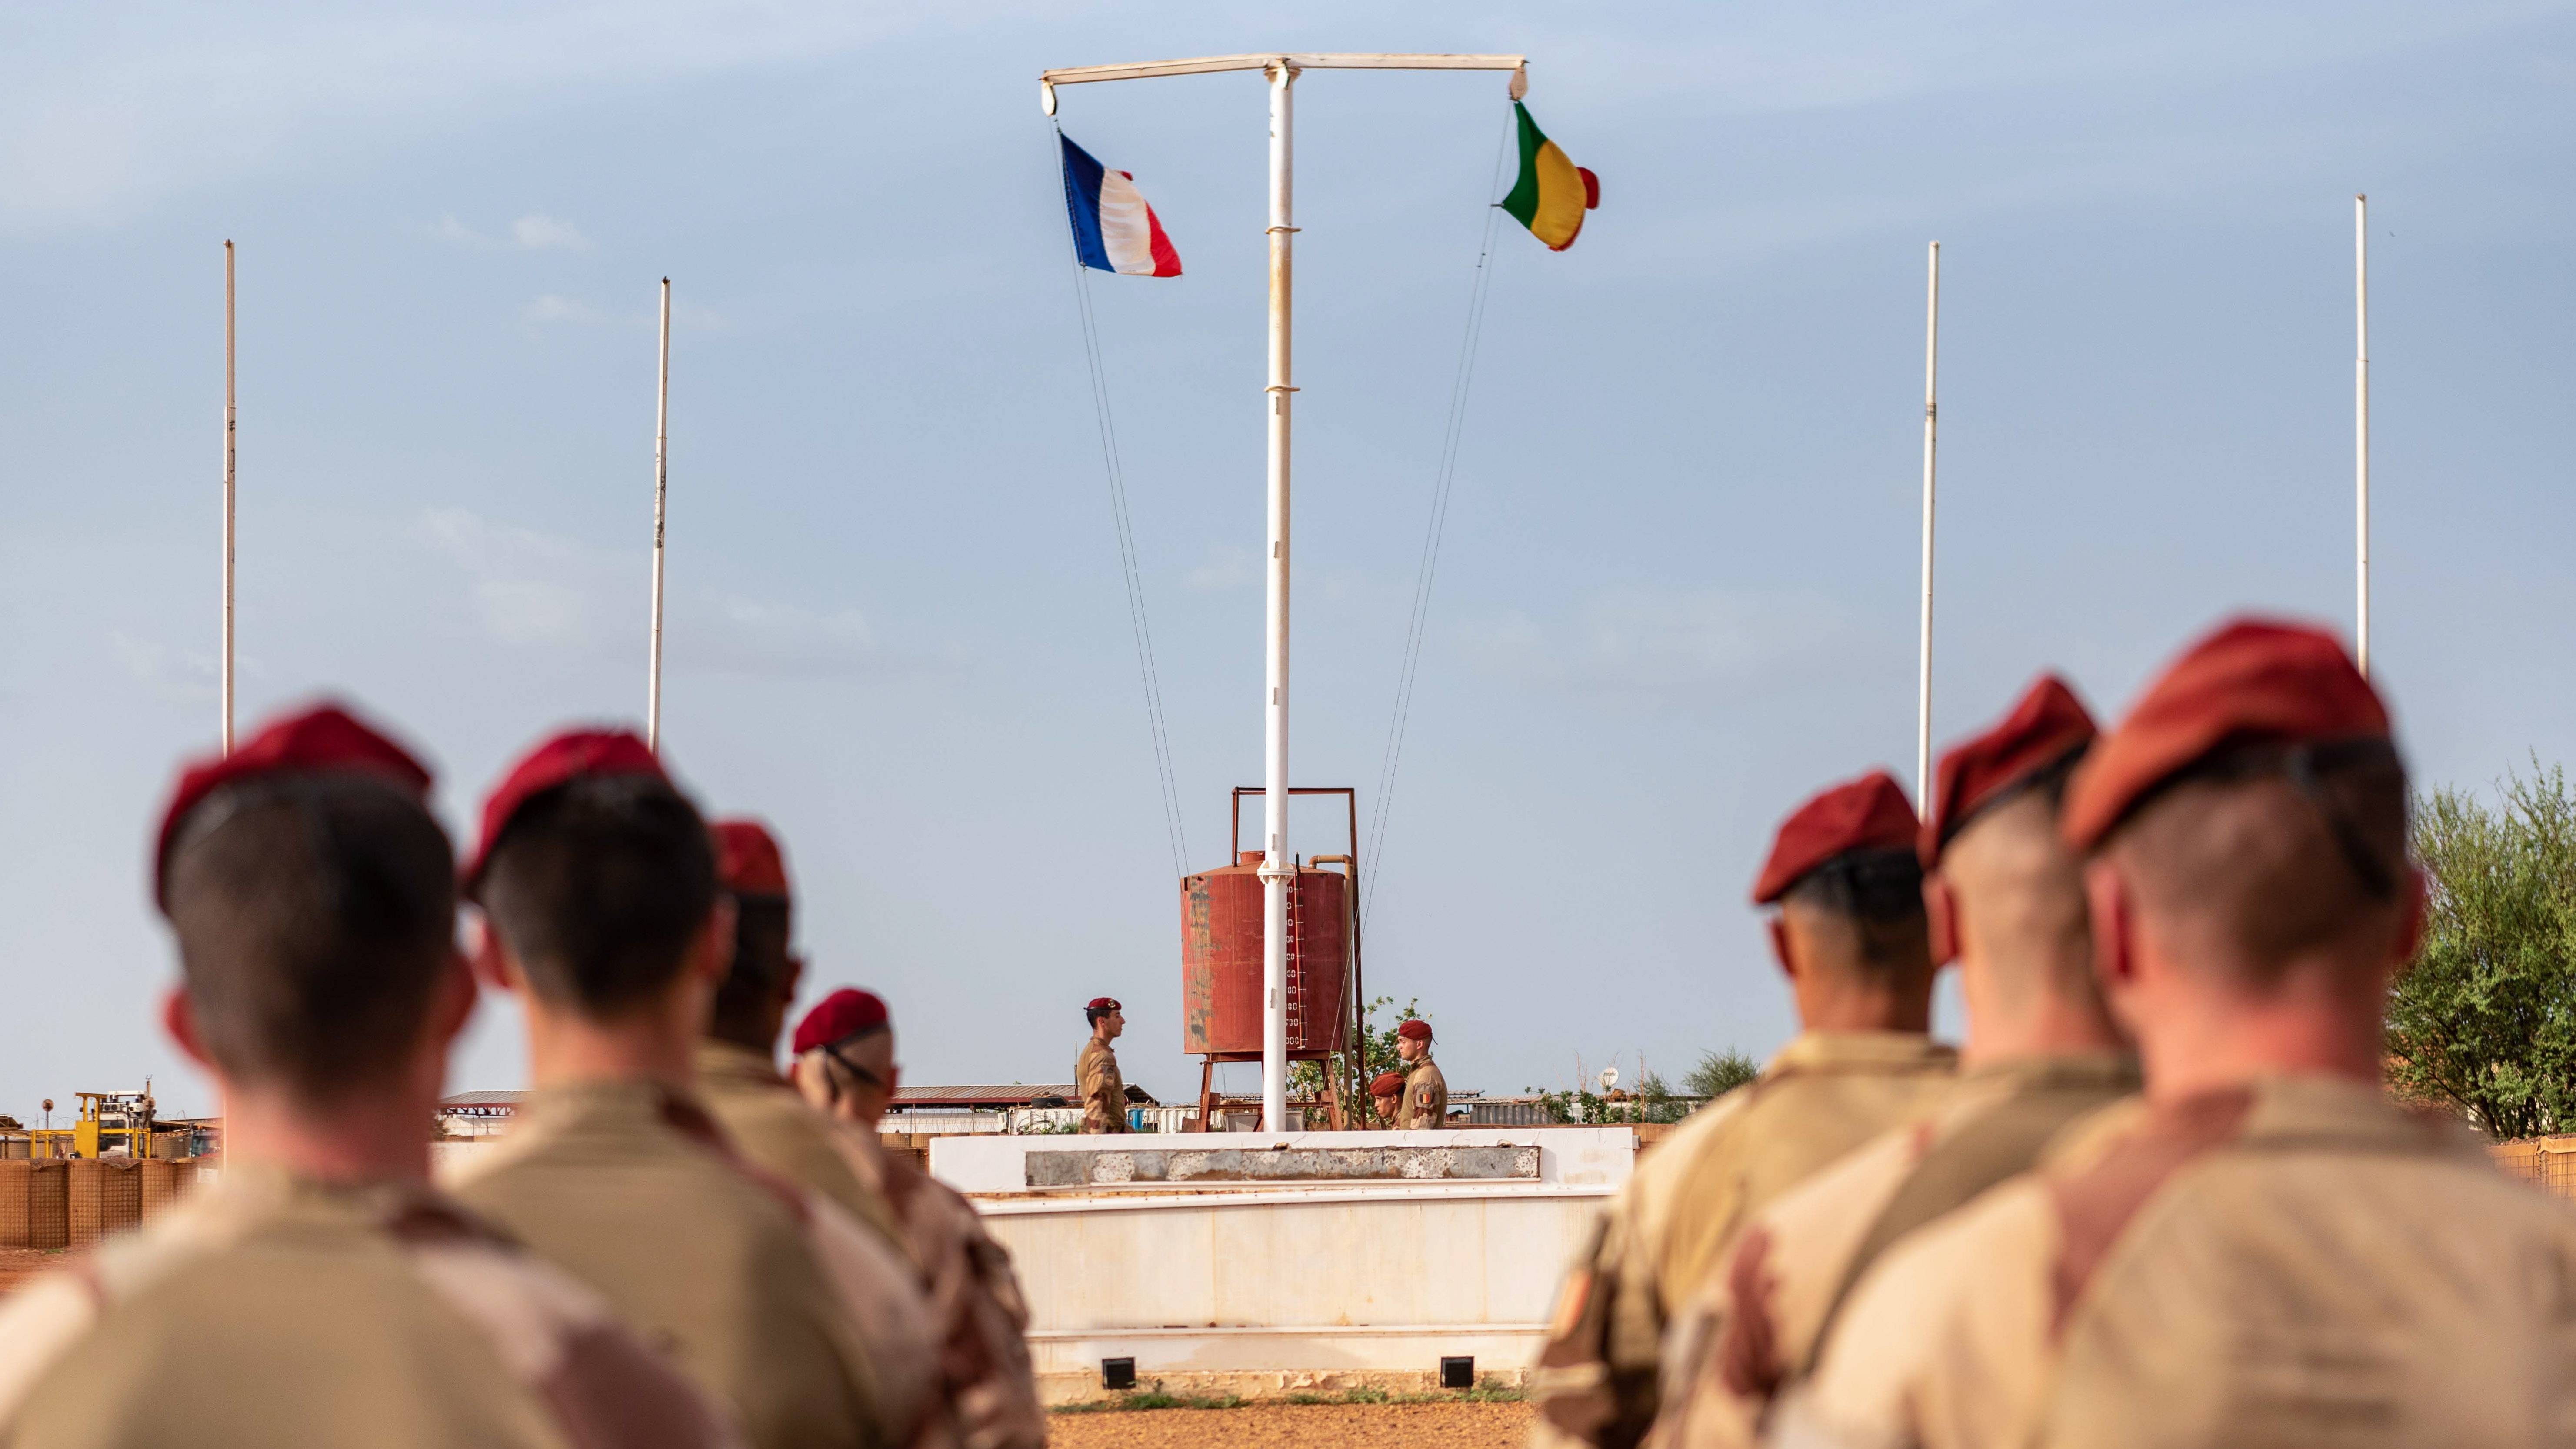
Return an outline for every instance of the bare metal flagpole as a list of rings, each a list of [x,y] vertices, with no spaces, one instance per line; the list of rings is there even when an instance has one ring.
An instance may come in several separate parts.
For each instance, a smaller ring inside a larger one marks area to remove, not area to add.
[[[2357,663],[2362,676],[2368,678],[2370,657],[2369,384],[2367,291],[2366,194],[2355,195],[2356,282],[2356,437]]]
[[[1302,69],[1495,70],[1515,72],[1510,95],[1517,100],[1524,89],[1525,58],[1517,55],[1294,54],[1256,53],[1131,64],[1052,69],[1041,74],[1041,109],[1055,115],[1057,85],[1247,70],[1264,71],[1270,90],[1268,243],[1270,263],[1266,405],[1268,510],[1267,607],[1265,618],[1264,843],[1264,999],[1262,1131],[1285,1131],[1288,888],[1297,871],[1285,844],[1289,794],[1287,709],[1289,693],[1290,440],[1294,393],[1290,371],[1292,242],[1293,84]]]
[[[1291,414],[1295,389],[1291,384],[1293,224],[1293,86],[1299,69],[1283,56],[1267,69],[1270,91],[1268,252],[1269,256],[1267,459],[1268,531],[1266,634],[1267,707],[1265,712],[1264,795],[1265,857],[1258,873],[1265,887],[1263,1128],[1272,1132],[1285,1131],[1288,893],[1297,871],[1285,848],[1288,798],[1288,733]]]
[[[1933,626],[1937,420],[1937,352],[1940,242],[1930,242],[1927,293],[1926,395],[1923,440],[1920,643],[1918,691],[1917,811],[1928,817],[1933,808],[1931,772],[1931,681]]]
[[[670,282],[666,276],[661,282],[659,365],[655,454],[654,519],[652,555],[651,611],[647,725],[648,746],[657,752],[660,731],[666,499],[667,495],[667,407],[671,325]]]
[[[237,435],[235,281],[235,245],[229,238],[225,242],[225,392],[222,447],[222,489],[223,493],[220,679],[220,741],[222,753],[231,754],[235,738],[235,636]]]

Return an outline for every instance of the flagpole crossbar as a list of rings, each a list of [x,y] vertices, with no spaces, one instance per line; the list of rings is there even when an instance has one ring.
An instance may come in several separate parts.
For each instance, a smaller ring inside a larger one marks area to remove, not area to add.
[[[1273,52],[1121,64],[1050,69],[1041,73],[1042,84],[1062,85],[1182,75],[1268,69],[1284,60],[1291,69],[1364,69],[1513,71],[1526,67],[1526,57],[1518,55],[1389,54],[1369,53],[1303,54]]]
[[[1291,75],[1305,69],[1506,71],[1514,73],[1509,95],[1516,101],[1526,93],[1526,56],[1518,55],[1346,53],[1305,54],[1272,52],[1095,66],[1048,69],[1041,72],[1041,108],[1049,116],[1056,114],[1055,86],[1064,85],[1239,71],[1266,71],[1284,64]]]

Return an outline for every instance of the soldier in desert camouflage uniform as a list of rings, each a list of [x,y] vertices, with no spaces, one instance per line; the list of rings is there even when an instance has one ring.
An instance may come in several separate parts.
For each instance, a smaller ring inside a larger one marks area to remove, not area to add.
[[[882,1147],[877,1128],[900,1080],[887,1005],[872,993],[844,988],[823,999],[799,1024],[794,1039],[796,1081],[810,1103],[833,1117],[839,1139],[861,1181],[893,1208],[921,1270],[938,1339],[943,1386],[966,1449],[1039,1449],[1047,1439],[1046,1417],[1037,1397],[1025,1335],[1030,1317],[1008,1254],[985,1230],[976,1209],[960,1194]]]
[[[155,896],[177,935],[183,979],[164,1004],[169,1031],[223,1091],[227,1156],[222,1178],[136,1236],[112,1242],[0,1302],[0,1443],[26,1448],[190,1445],[213,1449],[309,1449],[360,1444],[446,1449],[564,1449],[568,1445],[705,1446],[736,1443],[724,1413],[628,1330],[600,1297],[429,1187],[428,1132],[451,1042],[472,1009],[474,985],[455,948],[452,847],[423,802],[431,777],[407,752],[338,709],[327,707],[283,720],[183,775],[159,836]]]

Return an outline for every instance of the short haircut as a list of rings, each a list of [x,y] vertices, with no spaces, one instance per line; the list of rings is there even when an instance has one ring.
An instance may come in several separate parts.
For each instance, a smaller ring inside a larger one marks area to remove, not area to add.
[[[2407,874],[2408,784],[2402,761],[2381,741],[2378,748],[2311,747],[2303,752],[2261,742],[2227,749],[2157,792],[2125,821],[2102,849],[2131,880],[2138,908],[2172,935],[2179,958],[2214,969],[2256,989],[2272,986],[2296,956],[2347,945],[2366,955],[2383,951],[2402,914],[2403,898],[2393,885]]]
[[[773,1050],[780,1004],[777,993],[789,970],[792,915],[790,899],[779,896],[734,895],[737,914],[732,966],[716,994],[707,1035],[748,1045],[764,1036],[773,1039],[760,1045]]]
[[[1099,1008],[1085,1007],[1084,1012],[1087,1023],[1096,1026],[1099,1021],[1117,1011],[1119,1008]]]
[[[1831,922],[1849,949],[1835,954],[1848,958],[1841,963],[1867,976],[1884,977],[1929,966],[1929,953],[1920,864],[1912,848],[1849,851],[1828,859],[1795,882],[1782,897],[1783,910],[1815,922]]]
[[[2080,860],[2064,841],[2058,827],[2062,791],[2034,787],[1975,813],[1945,847],[1939,867],[1958,903],[1961,951],[1975,949],[1985,964],[1986,978],[2002,1002],[2017,1007],[2047,992],[2061,1000],[2097,1007],[2101,996],[2092,963],[2089,913]]]
[[[455,866],[449,837],[418,799],[384,781],[355,773],[257,776],[219,790],[194,809],[172,851],[166,895],[190,1007],[202,1048],[229,1076],[315,1096],[381,1084],[400,1068],[423,1029],[442,975],[454,960]]]
[[[580,777],[522,804],[490,853],[478,894],[491,921],[520,963],[531,989],[547,1001],[596,1017],[612,1015],[656,995],[680,975],[692,940],[714,908],[718,890],[714,849],[699,811],[668,782],[644,774]]]

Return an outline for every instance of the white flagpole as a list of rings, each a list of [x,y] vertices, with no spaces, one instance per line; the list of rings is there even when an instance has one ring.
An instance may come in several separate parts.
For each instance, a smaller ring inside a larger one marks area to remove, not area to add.
[[[1917,811],[1928,817],[1933,808],[1931,772],[1931,671],[1932,665],[1937,424],[1937,350],[1940,243],[1933,240],[1928,253],[1926,391],[1923,440],[1920,641],[1918,696]]]
[[[1288,892],[1296,872],[1284,847],[1288,804],[1289,551],[1291,428],[1294,389],[1291,383],[1291,319],[1293,240],[1293,88],[1298,69],[1282,56],[1266,71],[1270,86],[1269,170],[1269,257],[1267,459],[1268,527],[1266,676],[1269,687],[1265,718],[1265,858],[1259,874],[1264,886],[1263,1131],[1286,1131],[1286,1019],[1284,1007],[1288,946]]]
[[[1290,529],[1290,427],[1294,392],[1290,369],[1292,237],[1292,88],[1299,71],[1310,68],[1394,70],[1503,70],[1515,72],[1510,95],[1518,100],[1525,84],[1525,57],[1517,55],[1420,55],[1367,53],[1241,54],[1133,64],[1050,69],[1041,73],[1041,109],[1056,114],[1055,88],[1061,85],[1260,69],[1270,84],[1269,294],[1267,416],[1268,556],[1264,786],[1264,952],[1263,1131],[1285,1131],[1286,1047],[1285,987],[1288,951],[1288,891],[1296,870],[1284,844],[1289,800],[1287,745]]]
[[[2355,195],[2356,284],[2356,437],[2357,663],[2362,676],[2368,677],[2370,656],[2369,385],[2367,289],[2366,194]]]
[[[651,612],[647,724],[648,746],[658,752],[660,730],[665,526],[667,486],[667,404],[670,349],[670,281],[666,276],[661,282],[659,367],[655,453],[654,522],[652,557]]]
[[[222,489],[223,493],[220,679],[220,744],[223,755],[231,754],[235,738],[235,638],[237,434],[236,368],[235,245],[229,238],[225,242],[225,391],[222,449]]]

